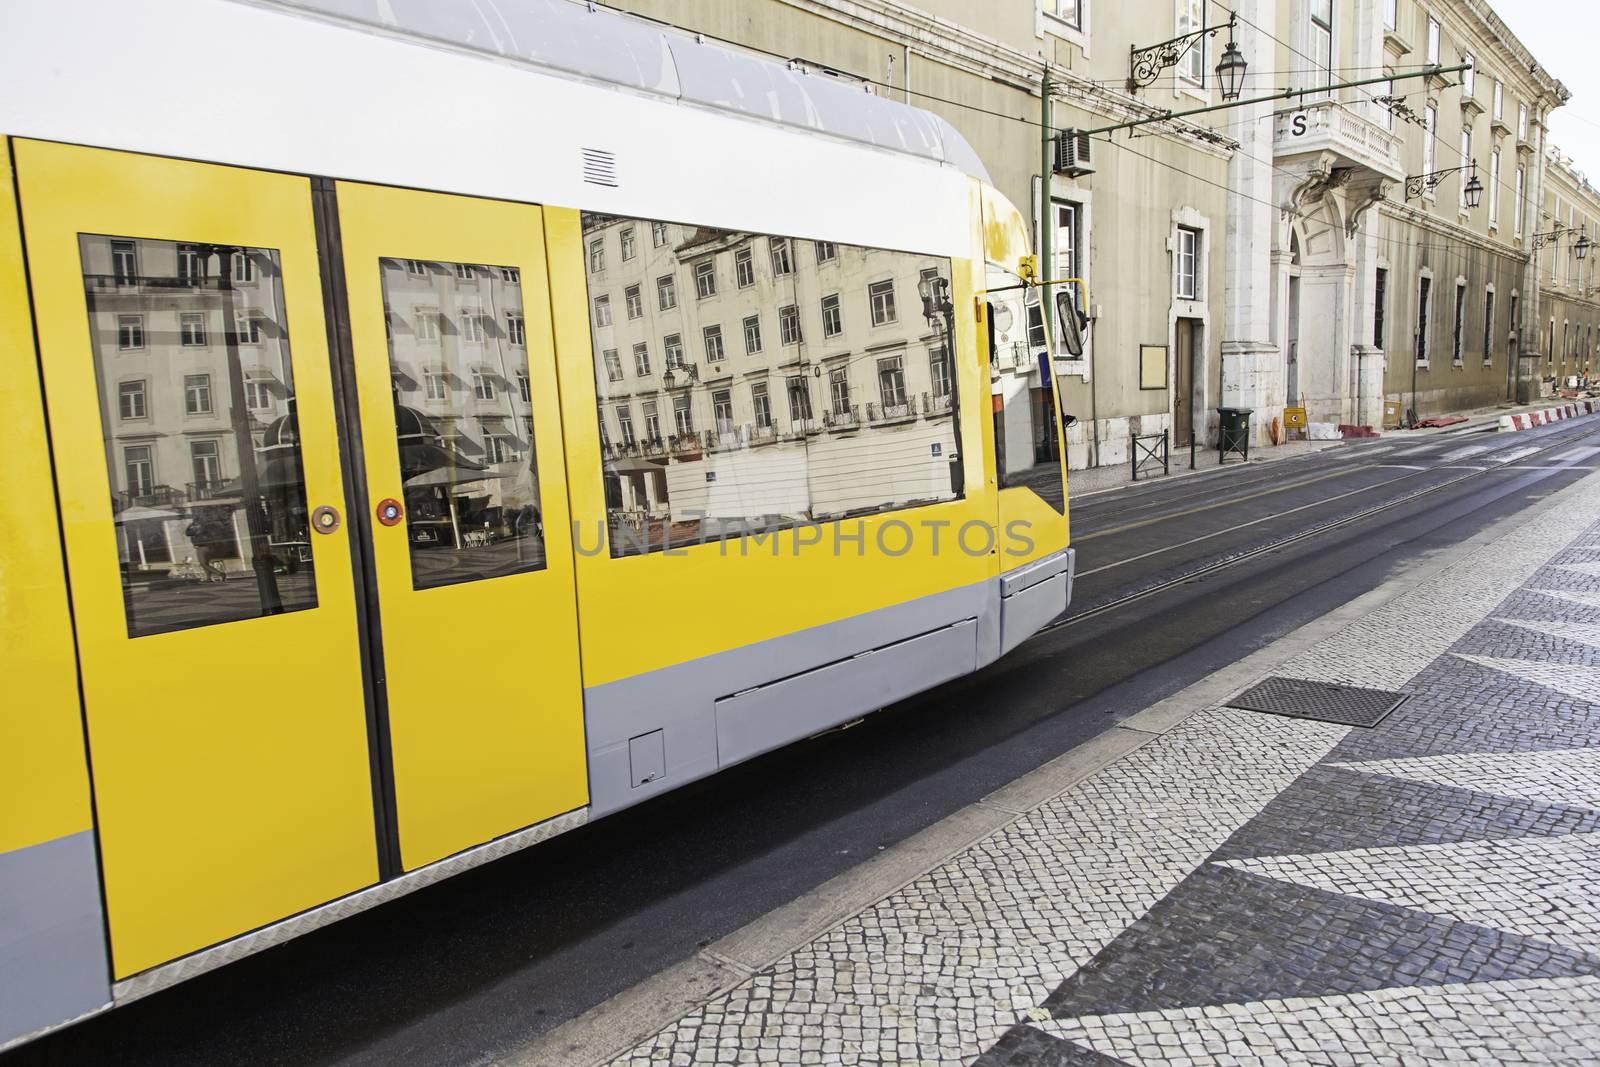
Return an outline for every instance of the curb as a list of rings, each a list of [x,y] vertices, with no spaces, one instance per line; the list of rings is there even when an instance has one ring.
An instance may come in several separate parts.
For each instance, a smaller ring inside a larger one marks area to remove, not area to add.
[[[1568,418],[1595,413],[1597,401],[1591,400],[1578,400],[1550,408],[1521,414],[1509,414],[1500,416],[1498,427],[1500,431],[1511,431],[1527,429],[1545,425]]]

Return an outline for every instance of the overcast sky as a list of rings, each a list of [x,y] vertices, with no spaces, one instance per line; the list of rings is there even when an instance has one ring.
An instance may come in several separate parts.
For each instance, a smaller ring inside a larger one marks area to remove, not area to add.
[[[1600,185],[1600,57],[1595,48],[1600,42],[1600,4],[1593,0],[1491,0],[1495,10],[1545,69],[1561,80],[1572,94],[1567,104],[1551,113],[1549,141],[1574,159],[1593,184]]]

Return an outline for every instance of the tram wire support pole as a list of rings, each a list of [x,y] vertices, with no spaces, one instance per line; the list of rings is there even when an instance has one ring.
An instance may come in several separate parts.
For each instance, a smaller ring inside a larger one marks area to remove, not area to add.
[[[1052,218],[1053,212],[1052,187],[1054,168],[1054,147],[1053,110],[1051,100],[1050,64],[1046,57],[1043,67],[1041,86],[1041,158],[1038,214],[1040,235],[1039,240],[1039,270],[1043,276],[1039,297],[1042,324],[1047,338],[1053,337],[1049,279],[1054,277],[1052,254],[1053,250]],[[1064,398],[1056,397],[1058,407],[1064,402]]]

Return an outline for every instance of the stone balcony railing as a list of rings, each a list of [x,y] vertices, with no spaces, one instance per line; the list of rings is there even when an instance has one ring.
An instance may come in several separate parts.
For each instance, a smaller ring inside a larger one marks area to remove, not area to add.
[[[1402,139],[1379,124],[1358,114],[1351,106],[1335,101],[1320,101],[1275,113],[1274,144],[1275,160],[1327,151],[1337,157],[1336,166],[1362,168],[1396,181],[1403,179],[1405,172],[1401,156]]]

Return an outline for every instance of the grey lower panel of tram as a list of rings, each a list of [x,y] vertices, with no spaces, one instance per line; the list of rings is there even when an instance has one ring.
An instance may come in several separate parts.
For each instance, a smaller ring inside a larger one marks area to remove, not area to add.
[[[110,1001],[110,984],[94,833],[88,830],[0,854],[0,1049],[32,1033],[107,1007]]]
[[[1012,649],[1067,608],[1071,593],[1074,552],[1068,548],[996,578],[585,690],[592,818],[615,811],[742,761],[852,719],[986,665]]]

